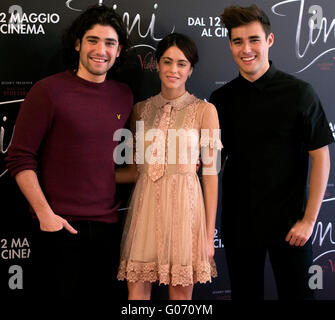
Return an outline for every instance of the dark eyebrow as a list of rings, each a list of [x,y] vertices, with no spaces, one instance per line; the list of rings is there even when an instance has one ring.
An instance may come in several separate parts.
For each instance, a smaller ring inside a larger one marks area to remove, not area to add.
[[[163,55],[162,59],[164,59],[172,61],[173,60],[169,57],[164,57]]]
[[[173,61],[173,59],[169,57],[164,57],[163,55],[162,59],[167,59],[165,60]],[[178,62],[188,62],[188,60],[180,59],[182,60],[178,60]]]
[[[252,40],[255,39],[260,39],[261,37],[257,35],[253,36],[251,36],[248,38]]]
[[[249,36],[248,39],[251,40],[260,39],[261,37],[257,35],[253,35],[255,36]],[[243,39],[239,37],[235,38],[234,37],[231,41],[233,42],[240,41]]]
[[[97,36],[89,35],[85,37],[87,38],[85,39],[91,39],[97,40],[101,39]],[[103,39],[105,40],[114,42],[118,42],[118,40],[113,38],[105,38],[107,39]]]
[[[241,38],[237,37],[238,38],[234,38],[231,40],[232,42],[241,41]]]
[[[99,37],[95,36],[91,36],[89,35],[85,37],[88,39],[97,39],[98,41]]]

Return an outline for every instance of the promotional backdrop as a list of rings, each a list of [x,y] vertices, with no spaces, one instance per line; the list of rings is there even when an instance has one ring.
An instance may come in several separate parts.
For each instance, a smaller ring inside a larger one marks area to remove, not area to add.
[[[159,92],[160,87],[155,67],[154,51],[158,41],[167,34],[175,31],[192,37],[198,45],[200,59],[187,85],[190,92],[203,99],[208,99],[211,92],[231,80],[239,74],[230,52],[227,30],[221,26],[219,16],[227,5],[235,4],[246,6],[254,3],[260,6],[269,16],[275,36],[274,46],[270,49],[270,58],[278,68],[311,83],[319,95],[324,107],[331,129],[335,131],[334,88],[335,77],[335,2],[328,0],[257,0],[249,1],[207,0],[140,0],[62,0],[54,1],[32,0],[2,0],[0,4],[0,144],[0,294],[11,297],[24,296],[26,287],[30,286],[32,244],[30,232],[30,216],[26,202],[15,183],[6,170],[4,162],[13,133],[15,121],[21,103],[34,83],[44,77],[63,70],[61,55],[61,42],[62,32],[80,12],[90,5],[101,3],[113,7],[123,18],[133,43],[131,61],[125,68],[121,78],[133,89],[136,102]],[[323,271],[322,288],[317,289],[317,298],[322,299],[335,299],[335,232],[333,228],[335,222],[334,145],[330,146],[332,166],[327,189],[318,220],[313,235],[314,264],[320,266]],[[193,299],[230,299],[230,288],[220,227],[221,204],[219,200],[215,238],[215,257],[218,268],[219,277],[209,284],[195,286]],[[267,260],[265,276],[266,299],[277,299],[271,267]],[[153,299],[167,298],[166,286],[154,286]],[[121,198],[125,204],[132,186],[119,188]],[[241,202],[244,195],[243,183],[240,187]],[[248,266],[253,261],[245,261],[245,272],[248,272]],[[121,207],[120,214],[125,214],[127,208]],[[245,132],[247,142],[249,132]]]

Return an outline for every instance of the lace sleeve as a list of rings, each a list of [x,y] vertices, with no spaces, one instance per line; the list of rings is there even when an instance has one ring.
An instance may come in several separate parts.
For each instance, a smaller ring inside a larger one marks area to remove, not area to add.
[[[201,122],[201,128],[200,147],[208,147],[220,150],[224,147],[223,146],[220,137],[221,137],[221,133],[218,116],[216,109],[214,105],[210,103],[206,103],[206,107],[204,109]]]
[[[219,137],[220,133],[220,129],[215,129],[213,130],[217,130],[217,134],[215,134],[215,137],[210,137],[208,131],[204,133],[201,134],[200,142],[200,146],[203,147],[209,147],[214,149],[221,150],[223,147],[221,140]]]
[[[209,103],[206,103],[201,122],[200,142],[201,152],[201,158],[203,166],[203,174],[218,174],[220,169],[221,159],[221,152],[219,152],[223,147],[220,137],[221,133],[217,111],[214,105]]]

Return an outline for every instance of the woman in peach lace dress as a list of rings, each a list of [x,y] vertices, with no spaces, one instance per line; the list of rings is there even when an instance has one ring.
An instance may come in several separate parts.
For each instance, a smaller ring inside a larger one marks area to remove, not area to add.
[[[137,147],[135,155],[136,164],[117,170],[116,180],[119,184],[137,179],[125,224],[121,245],[121,255],[118,276],[119,280],[127,279],[129,299],[150,299],[152,283],[157,281],[161,284],[169,285],[169,299],[192,299],[193,284],[197,282],[204,283],[217,275],[214,259],[214,237],[218,188],[217,165],[217,156],[222,146],[220,139],[218,116],[214,106],[197,98],[186,91],[185,85],[192,72],[198,57],[196,45],[190,38],[180,34],[170,34],[159,43],[156,51],[157,67],[161,81],[161,92],[157,95],[138,103],[134,107],[131,120],[132,132],[136,134],[134,141]],[[202,161],[202,190],[196,169],[199,157]]]

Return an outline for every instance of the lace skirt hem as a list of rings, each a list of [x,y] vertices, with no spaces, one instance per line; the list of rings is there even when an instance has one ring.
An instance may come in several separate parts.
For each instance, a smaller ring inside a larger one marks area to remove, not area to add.
[[[139,262],[128,262],[124,259],[120,264],[117,276],[118,280],[126,280],[130,282],[145,281],[154,282],[158,281],[161,284],[176,286],[178,285],[187,286],[198,282],[202,283],[211,282],[211,278],[217,277],[217,269],[214,260],[210,262],[201,262],[195,266],[169,265],[160,265],[156,262],[143,263]]]

